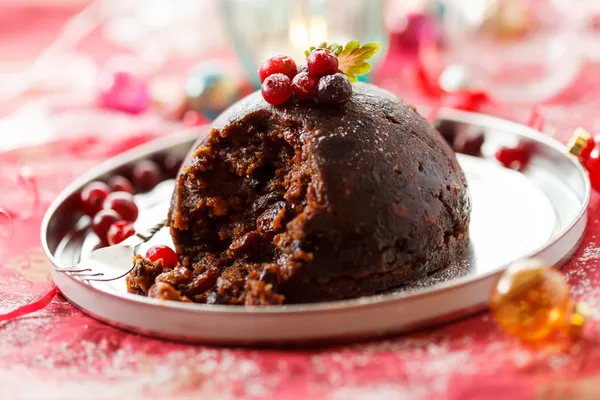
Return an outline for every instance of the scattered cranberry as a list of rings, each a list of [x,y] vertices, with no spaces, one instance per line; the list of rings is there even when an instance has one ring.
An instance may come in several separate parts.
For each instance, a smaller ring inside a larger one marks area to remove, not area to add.
[[[113,192],[126,192],[132,194],[136,193],[132,183],[126,178],[122,176],[117,175],[112,177],[108,180],[108,184]]]
[[[295,63],[290,57],[283,55],[277,55],[279,56],[274,56],[267,59],[263,62],[259,69],[259,77],[262,84],[269,76],[276,74],[282,74],[286,75],[289,79],[293,79],[297,72],[297,68]]]
[[[96,213],[102,209],[102,205],[104,200],[108,195],[111,191],[109,186],[102,182],[94,181],[85,186],[81,192],[80,199],[81,207],[84,213],[91,217],[93,217]]]
[[[178,259],[177,255],[174,250],[167,246],[163,245],[158,245],[149,249],[146,254],[146,258],[151,261],[155,262],[160,259],[162,259],[162,263],[164,267],[174,267],[178,264]]]
[[[280,73],[279,73],[268,76],[264,81],[261,89],[262,95],[265,101],[273,105],[279,105],[284,103],[292,96],[292,85],[289,77]]]
[[[93,218],[91,227],[93,231],[101,241],[101,242],[106,243],[107,239],[107,233],[110,226],[116,222],[121,221],[122,217],[115,211],[110,209],[105,209],[99,211]]]
[[[174,154],[168,154],[164,159],[163,164],[164,170],[169,177],[175,177],[179,170],[183,161],[182,158]]]
[[[320,79],[315,100],[320,104],[325,104],[342,103],[348,100],[352,95],[352,85],[346,76],[342,73],[334,73],[336,74],[324,76]]]
[[[309,100],[314,98],[316,94],[319,83],[319,78],[307,72],[297,73],[292,82],[292,88],[295,95],[300,99]]]
[[[309,55],[307,59],[307,63],[308,69],[310,73],[319,77],[335,74],[338,70],[339,63],[338,59],[332,51],[328,49],[320,48],[312,51]]]
[[[154,188],[161,180],[161,172],[159,166],[154,162],[149,160],[145,160],[138,163],[133,169],[133,180],[136,187],[143,191],[148,191]]]
[[[514,148],[501,147],[496,153],[495,157],[503,166],[507,168],[511,168],[517,170],[522,170],[528,163],[531,157],[532,151],[531,147],[526,144],[521,144]]]
[[[135,234],[135,230],[132,223],[127,221],[119,221],[112,224],[109,228],[107,232],[107,240],[110,245],[115,245],[123,241],[134,234]]]
[[[485,139],[483,133],[468,134],[470,133],[466,133],[456,136],[454,143],[454,149],[456,152],[473,156],[479,156],[481,153],[481,149]]]
[[[137,219],[138,215],[138,209],[136,205],[133,197],[131,194],[124,192],[114,192],[109,194],[104,201],[103,206],[104,209],[110,209],[114,211],[120,215],[123,220],[133,222]]]

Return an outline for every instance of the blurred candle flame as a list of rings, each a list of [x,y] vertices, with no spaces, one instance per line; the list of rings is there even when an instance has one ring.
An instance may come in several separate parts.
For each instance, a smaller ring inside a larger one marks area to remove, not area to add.
[[[327,28],[327,24],[324,18],[320,16],[312,16],[308,22],[303,17],[296,17],[292,19],[289,26],[288,35],[289,41],[293,49],[295,56],[299,56],[311,46],[316,46],[327,41],[327,36],[328,32]]]

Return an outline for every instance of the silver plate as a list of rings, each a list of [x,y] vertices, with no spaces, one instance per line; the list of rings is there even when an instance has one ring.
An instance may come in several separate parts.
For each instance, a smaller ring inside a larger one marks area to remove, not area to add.
[[[563,145],[527,127],[488,116],[445,109],[440,117],[458,123],[461,129],[474,129],[484,132],[485,138],[482,158],[458,155],[470,186],[473,205],[470,248],[464,259],[413,284],[382,294],[343,301],[313,304],[260,307],[242,307],[194,304],[157,300],[126,293],[124,279],[112,282],[87,284],[63,273],[52,271],[53,279],[64,295],[75,305],[91,316],[124,329],[159,337],[185,341],[230,344],[290,344],[351,340],[403,332],[465,316],[485,308],[492,283],[509,263],[521,258],[535,257],[560,267],[574,253],[582,237],[586,225],[590,186],[587,174],[576,159],[566,154]],[[173,153],[183,157],[198,136],[198,131],[187,134],[172,136],[136,148],[110,160],[76,180],[60,194],[47,211],[41,229],[42,245],[54,266],[63,267],[74,265],[97,245],[97,239],[88,232],[89,219],[77,212],[77,193],[89,181],[105,178],[143,159]],[[141,212],[135,229],[144,229],[165,217],[174,181],[164,181],[150,193],[136,195]],[[522,173],[501,167],[492,157],[499,146],[510,146],[528,141],[534,154],[529,166]],[[165,230],[139,251],[157,243],[170,243],[170,237]]]

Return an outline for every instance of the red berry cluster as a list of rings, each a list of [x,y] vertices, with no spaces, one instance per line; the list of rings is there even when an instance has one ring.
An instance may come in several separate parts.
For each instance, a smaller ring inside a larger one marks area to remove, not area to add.
[[[136,233],[133,224],[137,219],[139,212],[133,196],[136,192],[136,187],[140,191],[150,191],[161,181],[163,172],[156,162],[148,160],[144,160],[135,165],[131,172],[132,181],[123,176],[117,175],[108,179],[106,183],[99,181],[92,182],[85,186],[80,194],[80,202],[82,211],[92,218],[91,229],[98,237],[103,245],[116,245]],[[177,254],[169,246],[158,245],[149,249],[146,254],[147,259],[153,262],[161,259],[164,267],[175,267],[178,262]],[[163,170],[167,176],[175,176],[181,163],[181,159],[171,154],[166,156],[163,163]]]
[[[313,100],[319,104],[327,104],[342,103],[348,100],[352,94],[352,85],[346,76],[338,70],[339,62],[337,57],[331,50],[324,48],[319,48],[312,51],[307,58],[307,64],[298,68],[293,60],[286,56],[276,56],[265,60],[259,69],[259,76],[262,84],[261,91],[263,98],[272,105],[281,105],[290,99],[293,94],[301,100]]]
[[[131,172],[131,180],[121,175],[112,176],[106,183],[99,181],[91,182],[83,188],[80,194],[80,205],[83,212],[92,218],[92,231],[96,234],[103,244],[115,245],[135,233],[133,223],[138,217],[139,211],[133,196],[138,191],[150,191],[161,181],[163,173],[158,164],[149,160],[144,160],[135,165]],[[173,156],[167,156],[164,161],[164,168],[169,175],[174,175],[173,170],[179,167]]]

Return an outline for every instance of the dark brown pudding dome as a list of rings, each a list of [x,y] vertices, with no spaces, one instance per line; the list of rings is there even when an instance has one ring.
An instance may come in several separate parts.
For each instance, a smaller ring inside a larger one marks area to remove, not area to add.
[[[171,232],[181,263],[176,269],[168,270],[140,259],[128,280],[130,291],[153,296],[213,304],[264,304],[301,303],[351,298],[383,291],[420,278],[458,258],[467,246],[470,205],[465,178],[452,151],[434,128],[411,107],[384,90],[365,84],[355,84],[352,98],[343,104],[327,108],[293,100],[282,106],[269,106],[257,92],[237,103],[219,117],[208,134],[199,139],[178,177],[169,215]]]

